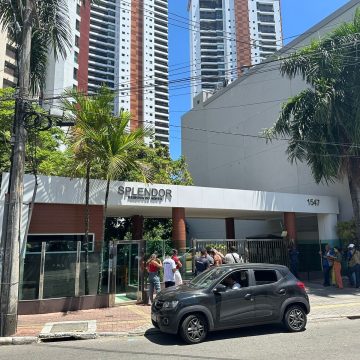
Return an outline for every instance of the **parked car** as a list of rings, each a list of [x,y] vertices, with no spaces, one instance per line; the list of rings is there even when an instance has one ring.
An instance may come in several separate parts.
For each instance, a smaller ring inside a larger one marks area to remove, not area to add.
[[[289,331],[298,332],[305,329],[307,321],[307,315],[310,311],[309,297],[306,293],[304,284],[294,277],[287,267],[279,265],[257,264],[232,264],[213,268],[204,272],[185,285],[165,289],[158,294],[152,306],[151,316],[153,325],[165,333],[174,334],[180,334],[184,341],[190,344],[199,343],[205,339],[208,332],[218,330],[282,322]]]

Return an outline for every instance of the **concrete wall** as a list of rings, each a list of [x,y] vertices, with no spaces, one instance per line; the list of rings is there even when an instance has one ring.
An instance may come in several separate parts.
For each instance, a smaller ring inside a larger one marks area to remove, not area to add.
[[[182,117],[182,152],[185,156],[196,185],[204,186],[297,193],[301,194],[308,193],[336,196],[340,202],[340,220],[350,219],[353,215],[347,179],[328,185],[314,183],[310,169],[304,164],[290,164],[285,153],[287,142],[278,141],[268,144],[262,139],[238,135],[242,134],[257,135],[265,128],[271,127],[278,117],[283,102],[303,89],[306,85],[299,79],[291,80],[280,77],[278,61],[263,65],[257,66],[246,75],[204,102],[200,96],[194,102],[194,108]],[[281,52],[285,55],[308,44],[313,39],[317,39],[345,21],[351,21],[360,0],[350,2],[302,36],[285,47]]]

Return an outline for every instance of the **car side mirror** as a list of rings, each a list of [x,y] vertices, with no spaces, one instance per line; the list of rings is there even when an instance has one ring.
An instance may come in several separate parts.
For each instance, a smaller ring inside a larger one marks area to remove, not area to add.
[[[213,290],[214,293],[221,293],[226,291],[227,289],[227,287],[226,286],[222,284],[218,284]]]

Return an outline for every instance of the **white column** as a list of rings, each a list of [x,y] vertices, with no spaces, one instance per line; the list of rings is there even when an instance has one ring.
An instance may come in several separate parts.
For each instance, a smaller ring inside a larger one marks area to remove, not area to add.
[[[320,240],[322,244],[328,243],[331,247],[332,246],[338,245],[338,237],[336,232],[337,218],[337,214],[318,214],[317,216],[318,222],[319,240]]]

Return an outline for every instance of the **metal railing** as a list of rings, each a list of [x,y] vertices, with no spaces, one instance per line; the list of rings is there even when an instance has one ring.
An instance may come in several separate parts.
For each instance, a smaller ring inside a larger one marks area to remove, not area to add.
[[[230,246],[234,246],[237,250],[237,253],[242,256],[244,262],[259,263],[280,264],[288,267],[289,263],[288,250],[285,241],[281,239],[225,239],[193,239],[192,244],[194,252],[198,252],[203,248],[214,248],[225,255],[229,250]]]

